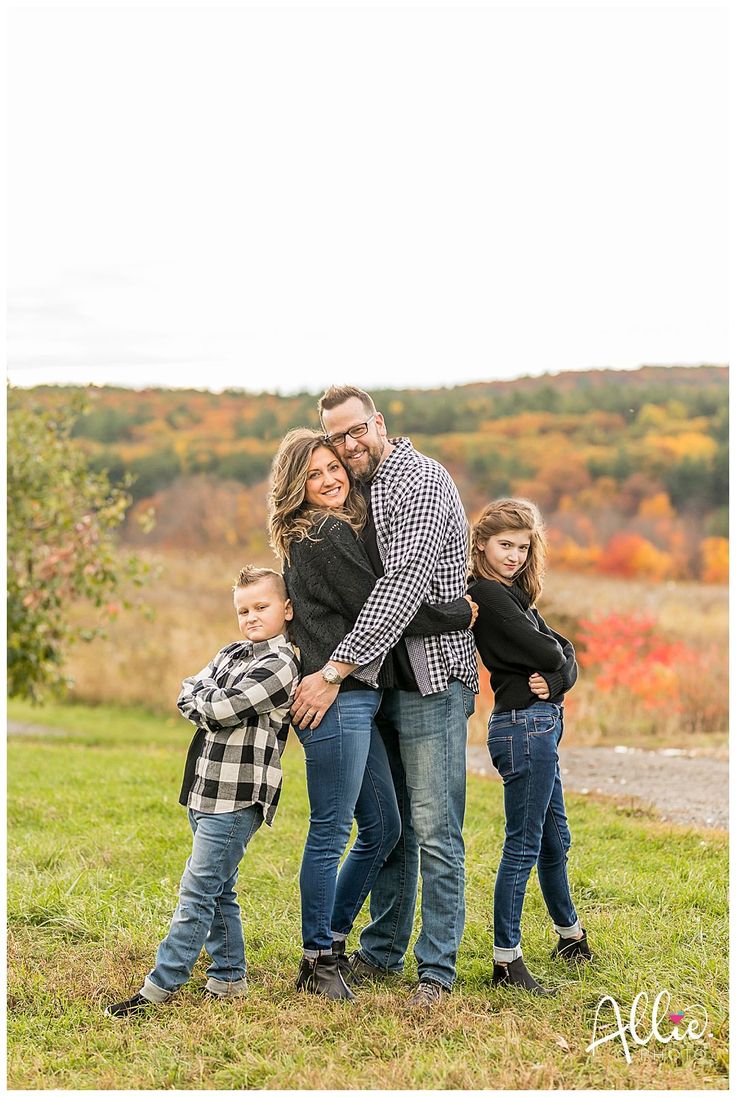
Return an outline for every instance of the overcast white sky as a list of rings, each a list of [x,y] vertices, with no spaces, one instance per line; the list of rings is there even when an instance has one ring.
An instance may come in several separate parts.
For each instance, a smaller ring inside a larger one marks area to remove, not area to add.
[[[613,7],[542,8],[356,6],[346,3],[324,7],[120,8],[17,8],[9,13],[9,377],[16,384],[85,382],[295,391],[345,379],[369,385],[437,385],[547,371],[727,361],[728,28],[726,10]]]

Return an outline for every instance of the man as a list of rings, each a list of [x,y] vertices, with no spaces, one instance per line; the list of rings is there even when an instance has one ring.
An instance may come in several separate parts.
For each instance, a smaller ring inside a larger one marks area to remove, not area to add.
[[[370,514],[363,538],[380,576],[351,631],[338,646],[323,669],[302,679],[291,713],[299,727],[316,726],[336,697],[343,678],[357,670],[360,677],[375,684],[381,664],[390,651],[398,687],[386,690],[377,721],[387,748],[402,818],[403,835],[384,865],[371,892],[371,920],[349,962],[356,983],[375,975],[401,972],[412,932],[420,866],[422,877],[422,928],[415,946],[419,982],[408,1003],[414,1009],[431,1009],[453,985],[457,952],[464,926],[464,845],[462,835],[465,804],[467,719],[472,713],[478,685],[474,640],[469,629],[428,637],[400,638],[422,601],[449,602],[466,593],[468,539],[467,522],[455,484],[441,464],[415,451],[408,438],[389,439],[383,417],[367,393],[349,386],[331,386],[319,401],[321,420],[328,438],[366,491]]]

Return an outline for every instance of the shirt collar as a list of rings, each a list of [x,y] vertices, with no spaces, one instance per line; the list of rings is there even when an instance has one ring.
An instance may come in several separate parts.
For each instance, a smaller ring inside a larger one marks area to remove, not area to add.
[[[256,642],[252,644],[252,652],[254,656],[265,654],[268,651],[276,651],[289,643],[285,635],[279,634],[278,636],[262,641]]]
[[[397,473],[406,465],[415,450],[409,438],[402,437],[388,439],[394,448],[387,458],[379,465],[372,482],[389,477]]]
[[[241,641],[241,654],[246,657],[263,655],[269,651],[277,651],[289,643],[288,638],[283,634],[279,634],[278,636],[262,641],[253,642],[248,640]]]

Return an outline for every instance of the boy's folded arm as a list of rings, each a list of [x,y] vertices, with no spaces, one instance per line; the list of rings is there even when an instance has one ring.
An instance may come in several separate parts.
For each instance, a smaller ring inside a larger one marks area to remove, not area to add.
[[[246,719],[289,704],[298,678],[298,667],[290,661],[273,653],[261,661],[250,667],[240,680],[228,687],[220,687],[211,679],[200,680],[194,687],[191,696],[194,711],[206,720],[210,728],[227,730],[240,725]]]
[[[214,676],[226,657],[230,655],[237,645],[233,644],[220,650],[207,665],[196,674],[185,678],[177,701],[177,706],[182,715],[198,727],[208,728],[208,724],[197,710],[193,695],[201,683],[209,680],[211,685],[215,685]]]

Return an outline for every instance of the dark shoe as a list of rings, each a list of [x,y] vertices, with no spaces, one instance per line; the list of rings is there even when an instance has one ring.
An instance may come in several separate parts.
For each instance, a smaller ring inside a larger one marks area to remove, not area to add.
[[[353,986],[359,987],[367,982],[375,982],[397,978],[397,974],[379,968],[363,959],[359,950],[355,950],[345,961],[351,976],[346,980]]]
[[[144,997],[139,993],[137,993],[128,999],[117,1003],[108,1005],[104,1011],[104,1015],[110,1017],[119,1017],[143,1012],[156,1004]]]
[[[439,983],[429,980],[421,980],[413,991],[406,1004],[406,1009],[419,1013],[428,1012],[434,1009],[449,992]]]
[[[318,994],[333,1000],[343,999],[354,1002],[355,998],[343,979],[338,964],[338,957],[333,954],[325,954],[314,959],[302,958],[296,984],[297,990]]]
[[[592,961],[594,955],[590,950],[588,945],[586,932],[583,928],[581,939],[567,939],[559,937],[557,944],[551,954],[553,958],[557,957],[562,958],[569,962],[585,961]]]
[[[492,986],[518,986],[538,996],[553,996],[557,994],[555,990],[543,988],[530,973],[526,967],[521,956],[507,964],[494,963],[492,982]]]
[[[353,982],[353,975],[349,959],[345,954],[346,948],[345,940],[333,940],[332,949],[332,953],[337,959],[338,969],[343,980],[348,988]]]

